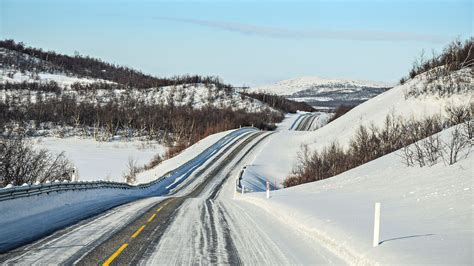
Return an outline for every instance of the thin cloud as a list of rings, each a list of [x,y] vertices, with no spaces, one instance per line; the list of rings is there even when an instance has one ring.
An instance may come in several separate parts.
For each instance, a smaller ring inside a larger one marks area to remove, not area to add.
[[[370,41],[390,41],[394,42],[415,41],[423,42],[442,43],[447,40],[441,36],[425,34],[421,34],[406,32],[367,31],[357,30],[336,31],[334,30],[301,30],[262,26],[247,24],[219,21],[214,21],[193,19],[162,17],[155,17],[155,19],[179,22],[197,25],[215,29],[238,33],[246,35],[250,35],[273,38],[284,39],[326,39],[347,40]]]

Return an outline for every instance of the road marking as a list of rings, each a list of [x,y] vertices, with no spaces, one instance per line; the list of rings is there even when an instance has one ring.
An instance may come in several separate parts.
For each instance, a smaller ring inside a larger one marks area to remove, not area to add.
[[[141,232],[145,227],[145,225],[143,225],[130,237],[132,238],[136,238]]]
[[[156,214],[155,212],[148,220],[148,222],[150,222],[155,218]]]
[[[102,265],[105,266],[109,266],[121,253],[128,245],[128,243],[124,243],[120,248],[113,253]],[[170,202],[168,201],[162,206],[157,209],[156,213],[153,214],[148,220],[148,222],[151,222],[156,216],[159,211]],[[145,225],[142,225],[131,237],[131,238],[135,238],[142,232],[145,227]]]
[[[109,266],[117,256],[119,256],[122,251],[128,246],[128,243],[124,243],[120,248],[111,255],[102,265],[105,266]]]

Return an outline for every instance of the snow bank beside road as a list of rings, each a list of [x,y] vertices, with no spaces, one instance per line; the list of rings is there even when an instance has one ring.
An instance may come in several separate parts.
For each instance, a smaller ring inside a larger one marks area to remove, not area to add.
[[[18,246],[53,232],[68,225],[73,224],[92,215],[103,212],[108,209],[144,196],[150,193],[152,189],[134,190],[106,189],[94,189],[89,190],[62,192],[15,199],[0,202],[0,236],[0,252],[4,252]]]
[[[229,130],[223,132],[217,133],[209,136],[199,141],[186,149],[174,157],[170,159],[164,161],[152,169],[138,174],[137,179],[137,183],[146,183],[155,180],[159,177],[172,170],[178,166],[183,164],[196,156],[203,151],[211,146],[224,136],[236,130]]]
[[[432,167],[406,167],[395,152],[334,177],[324,180],[272,192],[272,199],[266,199],[264,193],[247,194],[237,198],[259,206],[275,218],[286,224],[291,228],[309,236],[317,242],[321,242],[335,253],[352,263],[366,263],[403,264],[410,263],[473,264],[472,254],[474,233],[473,222],[473,187],[474,155],[471,151],[469,156],[450,166],[446,166],[441,162]],[[382,202],[381,246],[372,248],[374,202]],[[450,131],[443,131],[444,136]]]

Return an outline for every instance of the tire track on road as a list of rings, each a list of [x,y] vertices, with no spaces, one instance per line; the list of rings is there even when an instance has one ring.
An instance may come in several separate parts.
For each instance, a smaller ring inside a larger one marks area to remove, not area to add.
[[[106,262],[113,257],[109,262],[116,264],[137,264],[145,258],[149,257],[152,253],[154,247],[158,244],[167,228],[173,221],[178,209],[186,199],[199,196],[201,193],[214,178],[218,172],[232,161],[238,153],[252,141],[264,132],[257,132],[249,134],[229,147],[221,154],[226,154],[227,151],[235,147],[225,158],[218,166],[214,168],[194,190],[186,196],[170,199],[167,204],[163,203],[159,203],[143,215],[115,234],[106,241],[102,243],[77,262],[80,265],[84,265],[97,264],[98,261]],[[198,174],[203,174],[205,170],[213,167],[218,159],[217,157],[198,172]],[[161,210],[152,221],[147,222],[154,213],[154,208],[161,208]],[[136,233],[138,229],[140,230],[135,237],[131,237]],[[118,252],[117,256],[114,255]]]

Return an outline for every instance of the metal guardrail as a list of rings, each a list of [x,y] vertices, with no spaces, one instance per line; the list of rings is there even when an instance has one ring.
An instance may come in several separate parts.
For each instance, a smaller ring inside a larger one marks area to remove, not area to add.
[[[31,185],[26,185],[0,189],[0,201],[2,201],[43,194],[48,194],[53,192],[86,190],[95,189],[106,189],[139,190],[148,188],[163,181],[163,180],[170,175],[167,174],[149,183],[137,185],[137,186],[130,185],[126,183],[105,181],[85,181],[67,182],[69,181],[47,183]]]
[[[134,190],[140,190],[149,188],[163,181],[167,178],[171,176],[176,172],[190,165],[202,154],[213,148],[213,144],[195,157],[175,169],[168,172],[156,180],[147,183],[136,185],[136,186],[121,182],[103,181],[76,181],[72,182],[68,181],[37,184],[16,186],[8,188],[0,188],[0,201],[4,201],[18,198],[63,191],[72,191],[96,189],[111,189]],[[220,139],[217,143],[233,133],[229,133],[229,134]],[[244,129],[257,129],[252,127],[245,127]]]

